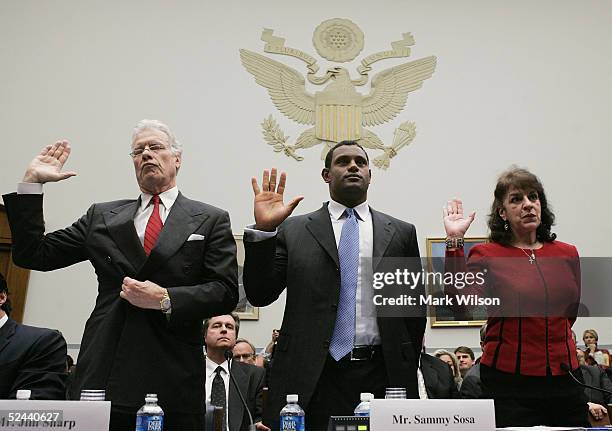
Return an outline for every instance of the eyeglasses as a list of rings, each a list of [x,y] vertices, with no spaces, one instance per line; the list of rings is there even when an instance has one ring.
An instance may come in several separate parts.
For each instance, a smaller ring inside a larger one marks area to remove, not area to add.
[[[254,354],[246,353],[242,354],[235,354],[233,357],[233,359],[241,361],[244,360],[249,360],[254,358],[255,356]]]
[[[155,143],[150,143],[143,146],[141,146],[134,148],[132,152],[128,153],[134,158],[141,156],[144,152],[147,149],[152,152],[156,153],[166,149],[168,148],[164,145],[160,143],[157,143],[153,142]]]

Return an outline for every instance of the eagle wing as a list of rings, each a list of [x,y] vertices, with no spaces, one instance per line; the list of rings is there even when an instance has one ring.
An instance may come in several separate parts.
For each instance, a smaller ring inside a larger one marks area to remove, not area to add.
[[[424,80],[432,76],[436,66],[436,57],[432,56],[402,64],[383,71],[373,77],[370,94],[364,97],[362,108],[362,126],[368,126],[379,125],[395,117],[404,107],[409,93],[421,87]]]
[[[248,50],[240,49],[240,55],[243,66],[255,77],[256,82],[266,88],[274,104],[283,114],[301,124],[315,124],[315,104],[313,95],[306,92],[304,77],[294,69],[272,59]]]

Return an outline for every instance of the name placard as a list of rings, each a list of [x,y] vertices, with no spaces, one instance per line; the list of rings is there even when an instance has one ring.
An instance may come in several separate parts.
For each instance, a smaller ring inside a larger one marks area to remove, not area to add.
[[[105,431],[109,430],[110,410],[111,405],[110,401],[54,401],[32,400],[0,400],[0,431],[8,430],[17,431],[39,431],[46,428],[59,431]]]
[[[443,429],[471,431],[475,430],[484,431],[495,431],[495,424],[494,405],[493,400],[453,400],[381,399],[375,399],[371,401],[370,420],[370,431],[419,430],[435,431]]]

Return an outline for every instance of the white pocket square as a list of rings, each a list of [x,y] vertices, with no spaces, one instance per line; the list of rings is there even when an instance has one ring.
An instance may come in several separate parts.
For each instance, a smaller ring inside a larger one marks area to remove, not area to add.
[[[205,238],[205,236],[198,234],[192,234],[188,237],[187,241],[197,241],[204,240]]]

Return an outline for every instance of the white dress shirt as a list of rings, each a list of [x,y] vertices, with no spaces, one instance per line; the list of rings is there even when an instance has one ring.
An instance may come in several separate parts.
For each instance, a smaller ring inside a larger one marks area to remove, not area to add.
[[[206,366],[206,372],[205,387],[206,399],[205,401],[207,405],[210,405],[211,396],[213,379],[214,379],[216,375],[216,371],[217,367],[222,366],[223,370],[220,374],[223,380],[225,388],[226,402],[226,429],[229,429],[229,425],[228,421],[229,415],[229,379],[230,381],[228,363],[226,360],[222,364],[218,364],[207,357],[205,360]]]
[[[371,286],[366,286],[362,290],[362,270],[363,258],[369,258],[370,265],[373,252],[373,226],[371,214],[368,204],[365,202],[353,208],[357,215],[360,241],[359,248],[360,263],[358,271],[358,281],[356,294],[355,331],[354,345],[381,345],[381,340],[376,318],[373,302],[373,292]],[[337,247],[345,220],[344,213],[347,207],[331,199],[328,208]],[[268,232],[253,229],[254,225],[248,225],[244,231],[244,240],[254,242],[262,241],[276,235],[278,231]]]
[[[0,327],[1,329],[8,320],[8,317],[5,313],[4,315],[1,319],[0,317]]]
[[[134,218],[134,225],[141,244],[144,244],[144,240],[145,232],[148,220],[153,210],[154,206],[152,202],[152,195],[142,192],[140,196],[140,204]],[[176,186],[158,195],[160,198],[159,214],[164,225],[172,206],[178,197],[178,187]]]
[[[140,204],[134,218],[134,225],[141,244],[144,244],[144,239],[147,222],[153,210],[154,206],[152,203],[152,195],[142,192],[140,196]],[[172,206],[178,197],[178,187],[175,186],[159,195],[160,199],[159,214],[164,225]],[[18,183],[17,190],[17,194],[43,194],[43,184],[37,183]]]

